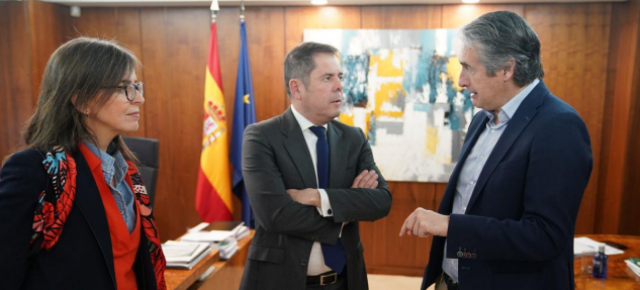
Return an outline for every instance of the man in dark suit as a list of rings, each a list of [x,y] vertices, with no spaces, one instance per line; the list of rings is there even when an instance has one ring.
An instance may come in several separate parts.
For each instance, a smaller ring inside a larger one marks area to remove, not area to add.
[[[451,176],[438,212],[418,208],[406,219],[400,233],[422,237],[434,235],[428,266],[425,271],[421,290],[436,282],[436,289],[574,289],[573,237],[578,209],[592,169],[592,155],[589,137],[585,124],[574,109],[550,93],[541,79],[544,75],[540,58],[540,43],[535,33],[523,18],[512,12],[501,11],[483,15],[461,29],[462,48],[459,58],[464,70],[460,73],[459,85],[469,90],[474,106],[482,109],[472,120],[462,150],[460,159]]]
[[[358,221],[373,221],[388,215],[392,199],[386,183],[375,164],[367,138],[361,130],[336,121],[343,100],[341,79],[343,74],[336,55],[337,50],[331,46],[315,43],[302,43],[290,51],[285,58],[284,69],[286,89],[292,106],[281,115],[247,127],[244,133],[242,167],[248,194],[256,217],[256,233],[249,250],[247,262],[240,289],[367,289],[368,285],[358,225]]]

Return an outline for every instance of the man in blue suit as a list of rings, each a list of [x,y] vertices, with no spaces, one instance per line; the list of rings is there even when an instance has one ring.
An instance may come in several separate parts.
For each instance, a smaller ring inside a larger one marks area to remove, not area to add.
[[[587,185],[592,168],[592,155],[589,136],[584,122],[573,108],[552,94],[541,80],[544,74],[540,57],[540,43],[536,34],[523,18],[512,12],[501,11],[485,14],[461,29],[462,47],[459,59],[463,67],[458,84],[470,91],[473,105],[482,110],[475,115],[468,130],[459,161],[451,176],[438,212],[417,208],[406,220],[399,235],[434,236],[428,265],[425,271],[421,289],[425,289],[435,282],[438,289],[574,289],[573,240],[576,219],[583,193]]]

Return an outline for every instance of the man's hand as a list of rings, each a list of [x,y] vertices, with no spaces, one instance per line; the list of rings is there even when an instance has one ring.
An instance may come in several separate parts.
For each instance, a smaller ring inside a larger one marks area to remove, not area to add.
[[[373,189],[377,188],[378,184],[378,175],[375,170],[364,170],[356,177],[352,185],[352,188],[362,188]]]
[[[321,207],[321,203],[320,194],[317,189],[308,188],[300,190],[293,189],[289,189],[285,192],[291,196],[291,198],[295,201],[305,205],[313,206],[317,207]]]
[[[406,234],[409,236],[427,237],[430,235],[446,237],[447,235],[449,223],[449,216],[439,214],[439,213],[421,208],[417,208],[405,221],[400,232],[400,237]]]

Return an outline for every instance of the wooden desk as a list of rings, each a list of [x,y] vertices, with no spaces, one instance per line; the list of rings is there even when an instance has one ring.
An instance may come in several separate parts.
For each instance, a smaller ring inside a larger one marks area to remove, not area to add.
[[[190,286],[197,281],[198,278],[202,275],[215,263],[219,261],[219,251],[215,248],[211,253],[197,264],[193,268],[189,270],[183,269],[171,269],[167,268],[165,272],[165,278],[167,286],[167,289],[180,290],[186,290]]]
[[[215,268],[214,272],[209,277],[203,281],[197,282],[190,287],[189,290],[204,289],[229,290],[235,290],[239,289],[240,284],[248,254],[249,247],[256,231],[252,230],[251,231],[250,235],[242,239],[238,243],[239,249],[228,261],[219,261],[214,264]]]
[[[623,290],[640,289],[640,278],[629,269],[624,261],[630,257],[640,257],[640,236],[603,235],[579,235],[576,237],[585,236],[600,242],[609,241],[622,244],[628,247],[623,254],[609,256],[607,279],[595,279],[590,273],[583,273],[581,270],[581,257],[574,258],[574,264],[576,289],[584,290],[599,289],[605,290],[608,289]]]
[[[232,258],[226,261],[219,260],[219,253],[217,249],[213,250],[211,254],[198,263],[192,270],[172,269],[165,270],[165,277],[167,284],[167,289],[172,290],[214,289],[219,290],[231,289],[235,290],[239,288],[240,283],[248,253],[249,246],[256,231],[251,230],[250,235],[238,241],[239,248]],[[202,275],[213,265],[216,269],[202,282],[196,280]]]

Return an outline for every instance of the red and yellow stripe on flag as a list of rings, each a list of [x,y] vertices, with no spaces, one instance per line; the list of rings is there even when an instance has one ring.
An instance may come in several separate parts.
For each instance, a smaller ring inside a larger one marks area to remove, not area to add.
[[[201,157],[196,196],[196,208],[202,220],[206,222],[232,220],[232,214],[233,210],[228,147],[228,133],[224,98],[222,92],[222,88],[217,41],[216,23],[211,23],[211,34],[206,74],[204,109],[205,113]]]

